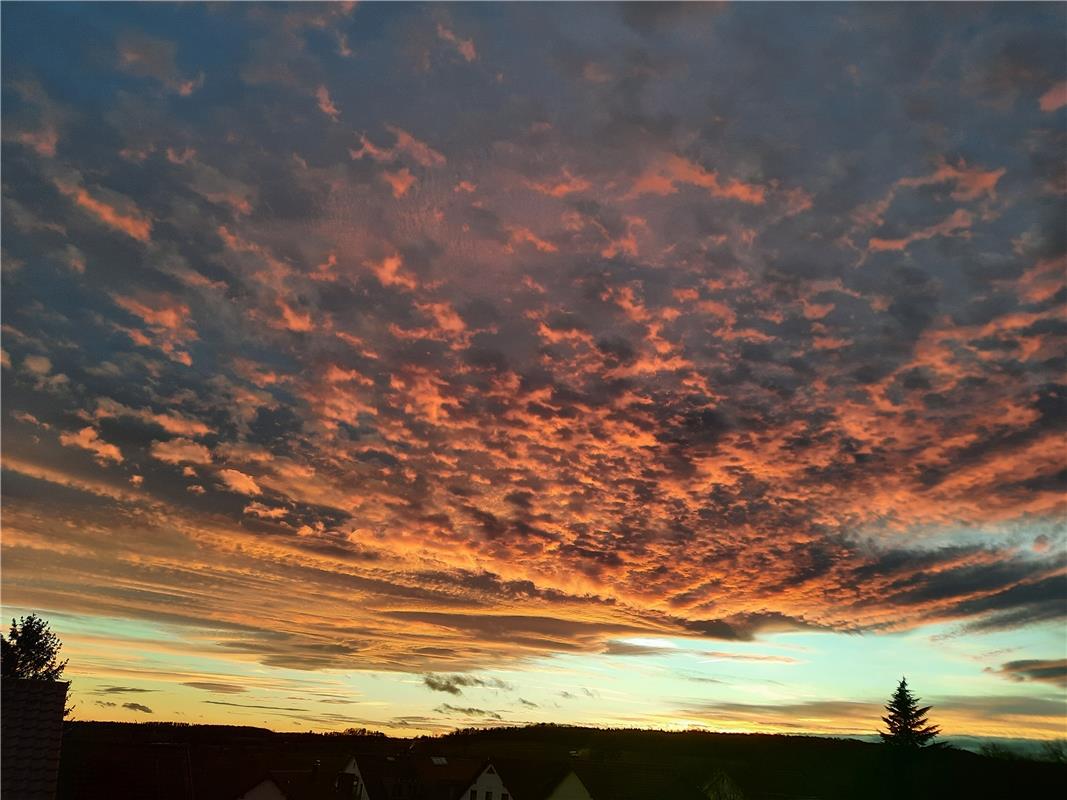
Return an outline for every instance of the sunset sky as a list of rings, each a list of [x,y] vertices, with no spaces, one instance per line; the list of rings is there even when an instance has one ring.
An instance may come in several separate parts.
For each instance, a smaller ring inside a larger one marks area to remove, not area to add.
[[[3,446],[2,613],[41,613],[63,640],[77,719],[234,723],[292,730],[368,727],[408,736],[473,725],[539,722],[791,732],[870,733],[902,673],[947,734],[1067,737],[1067,533],[1064,526],[1067,307],[1067,4],[831,5],[5,4],[3,10]]]

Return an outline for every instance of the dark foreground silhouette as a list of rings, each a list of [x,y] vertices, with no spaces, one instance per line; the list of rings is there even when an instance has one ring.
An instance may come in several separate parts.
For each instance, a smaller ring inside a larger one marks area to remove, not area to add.
[[[701,796],[710,800],[764,800],[788,798],[998,798],[1058,797],[1067,784],[1067,765],[1000,759],[945,747],[908,752],[885,745],[854,740],[798,736],[595,729],[549,725],[457,732],[443,737],[402,739],[366,732],[339,734],[291,734],[246,727],[69,722],[64,735],[59,800],[82,800],[123,797],[162,800],[234,800],[268,773],[301,788],[290,796],[345,797],[334,789],[336,772],[354,755],[381,760],[446,758],[480,764],[488,759],[524,763],[533,772],[569,765],[585,781],[594,800],[668,800]]]

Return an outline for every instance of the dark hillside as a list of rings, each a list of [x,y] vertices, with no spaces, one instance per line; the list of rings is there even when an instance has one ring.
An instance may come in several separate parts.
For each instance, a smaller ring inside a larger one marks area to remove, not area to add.
[[[255,783],[268,770],[337,770],[351,754],[417,753],[481,759],[492,758],[551,764],[569,763],[599,800],[653,800],[650,787],[659,786],[660,800],[691,796],[690,788],[703,787],[709,800],[779,800],[786,798],[818,798],[822,800],[987,798],[991,799],[1057,797],[1067,785],[1067,766],[1033,761],[1007,761],[949,748],[933,748],[911,754],[897,752],[884,745],[854,740],[798,736],[598,729],[545,725],[517,728],[460,731],[446,736],[397,739],[369,733],[337,734],[276,733],[258,728],[153,724],[70,723],[64,737],[59,800],[91,800],[122,797],[161,800],[230,800]]]

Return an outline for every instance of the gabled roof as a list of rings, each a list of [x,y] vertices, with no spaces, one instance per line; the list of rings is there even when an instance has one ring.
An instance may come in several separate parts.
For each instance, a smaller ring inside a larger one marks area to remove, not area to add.
[[[2,743],[2,762],[0,766],[0,793],[5,798],[17,798],[21,800],[53,800],[56,792],[62,736],[63,719],[69,683],[64,682],[3,678],[0,700],[0,739]]]
[[[391,788],[399,783],[412,783],[417,785],[425,800],[452,800],[458,792],[470,786],[481,772],[485,765],[484,759],[405,753],[393,755],[355,755],[354,759],[371,800],[387,799],[392,797]]]
[[[541,760],[493,759],[489,762],[495,767],[502,781],[514,800],[544,800],[573,769],[567,763]]]

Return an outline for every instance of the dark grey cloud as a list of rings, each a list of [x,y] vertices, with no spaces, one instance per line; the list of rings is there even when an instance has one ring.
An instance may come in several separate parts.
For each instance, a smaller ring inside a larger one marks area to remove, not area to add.
[[[423,684],[434,691],[444,692],[456,695],[461,695],[464,688],[478,687],[505,690],[509,690],[513,688],[510,684],[497,678],[480,678],[472,675],[452,674],[428,674],[423,676]]]
[[[1051,683],[1060,686],[1067,686],[1067,659],[1022,659],[1004,663],[999,668],[986,670],[1001,674],[1014,681],[1031,681]]]
[[[438,713],[476,717],[494,720],[502,720],[503,718],[499,713],[489,710],[473,707],[459,707],[448,704],[443,704],[435,708]]]
[[[224,694],[235,694],[247,692],[247,688],[238,684],[220,682],[204,681],[191,681],[189,682],[183,682],[182,685],[213,693]]]

